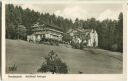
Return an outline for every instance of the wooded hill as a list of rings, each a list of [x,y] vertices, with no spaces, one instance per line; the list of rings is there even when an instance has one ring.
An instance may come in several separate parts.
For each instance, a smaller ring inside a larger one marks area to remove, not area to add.
[[[19,6],[15,6],[11,4],[7,4],[9,5],[6,5],[6,38],[11,39],[19,39],[17,38],[23,39],[25,40],[27,35],[33,34],[32,33],[32,25],[36,23],[37,22],[43,23],[44,22],[48,24],[53,25],[60,27],[63,31],[65,34],[69,29],[76,28],[80,28],[78,27],[85,29],[94,29],[96,30],[98,34],[98,38],[99,44],[98,43],[99,48],[110,50],[118,51],[122,52],[123,48],[123,13],[120,13],[118,20],[114,20],[108,19],[101,21],[94,19],[96,18],[92,18],[85,20],[81,20],[77,18],[76,19],[74,23],[71,19],[60,17],[62,16],[57,16],[54,14],[44,13],[40,13],[33,10],[26,8],[28,9],[21,9],[23,8]],[[64,36],[65,37],[64,41],[68,40],[68,38]],[[20,28],[20,33],[19,31]],[[19,36],[21,37],[18,37]]]

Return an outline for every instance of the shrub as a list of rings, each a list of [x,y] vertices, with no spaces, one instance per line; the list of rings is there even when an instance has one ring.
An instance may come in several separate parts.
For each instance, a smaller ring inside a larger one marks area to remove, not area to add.
[[[15,64],[11,66],[9,66],[9,71],[16,71],[17,70],[17,66]]]
[[[82,50],[84,47],[83,43],[80,43],[80,49]]]
[[[52,74],[56,73],[60,73],[63,74],[68,73],[68,68],[66,64],[67,63],[65,63],[60,59],[62,58],[58,58],[60,57],[56,54],[55,53],[53,50],[49,52],[49,53],[45,58],[45,62],[42,63],[41,68],[38,69],[38,72],[43,72],[41,73],[48,72],[52,72]]]

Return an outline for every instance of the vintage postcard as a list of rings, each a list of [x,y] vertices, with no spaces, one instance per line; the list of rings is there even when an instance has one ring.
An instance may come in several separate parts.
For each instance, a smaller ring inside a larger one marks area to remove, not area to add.
[[[79,81],[85,80],[92,81],[124,81],[126,72],[126,35],[126,6],[125,2],[101,2],[99,1],[95,2],[75,1],[65,2],[67,1],[59,2],[43,2],[43,1],[35,3],[31,2],[24,2],[20,3],[11,1],[13,2],[4,2],[4,10],[3,10],[5,14],[3,18],[2,41],[2,78],[6,80],[34,80],[32,79],[48,81],[54,80],[58,81],[62,80]]]

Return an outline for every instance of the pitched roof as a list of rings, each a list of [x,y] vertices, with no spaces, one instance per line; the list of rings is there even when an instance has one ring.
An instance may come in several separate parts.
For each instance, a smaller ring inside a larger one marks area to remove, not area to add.
[[[59,27],[55,25],[51,24],[48,24],[44,22],[43,23],[42,25],[40,22],[38,22],[31,27],[35,27],[44,26],[44,25],[51,28],[51,29],[55,29],[60,31],[63,32],[63,30]]]
[[[71,29],[66,33],[71,33],[76,31],[76,33],[83,33],[83,34],[88,32],[89,33],[93,30],[91,29],[80,29],[76,28],[78,29]]]

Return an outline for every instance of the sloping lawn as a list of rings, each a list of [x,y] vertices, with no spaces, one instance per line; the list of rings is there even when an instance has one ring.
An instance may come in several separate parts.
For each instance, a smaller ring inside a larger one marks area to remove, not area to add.
[[[9,73],[26,73],[24,74],[33,73],[37,73],[37,71],[40,67],[43,60],[43,57],[47,55],[48,54],[50,50],[54,50],[62,59],[63,61],[67,63],[69,69],[69,73],[72,74],[77,74],[80,72],[84,73],[85,74],[102,74],[100,73],[107,74],[122,73],[123,63],[122,58],[122,54],[118,52],[113,52],[105,50],[100,49],[88,48],[83,49],[85,50],[74,49],[70,47],[68,47],[64,45],[57,46],[53,46],[41,44],[35,44],[20,40],[13,40],[7,39],[6,42],[6,72]],[[17,67],[17,70],[12,72],[8,70],[9,67],[14,65],[14,63]]]

